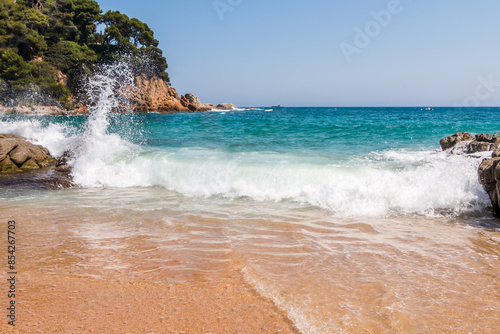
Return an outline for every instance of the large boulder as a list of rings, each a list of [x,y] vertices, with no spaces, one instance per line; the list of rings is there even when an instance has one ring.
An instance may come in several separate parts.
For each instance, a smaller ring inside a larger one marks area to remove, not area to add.
[[[485,152],[493,150],[492,149],[492,144],[488,142],[471,141],[466,147],[466,152],[464,153],[471,154],[481,152]]]
[[[180,100],[181,104],[186,108],[189,109],[186,111],[192,111],[190,112],[198,111],[198,108],[193,104],[186,98],[186,95],[182,95]]]
[[[189,93],[185,95],[185,98],[193,105],[197,108],[199,109],[203,106],[202,105],[199,99],[194,94],[190,93]]]
[[[0,173],[5,174],[43,168],[55,165],[57,161],[52,157],[50,155],[47,149],[39,145],[35,145],[27,141],[25,138],[8,134],[0,134]]]

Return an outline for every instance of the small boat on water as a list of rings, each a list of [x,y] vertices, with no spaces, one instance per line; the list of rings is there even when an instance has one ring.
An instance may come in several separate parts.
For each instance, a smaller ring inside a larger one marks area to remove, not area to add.
[[[426,110],[424,111],[433,111],[434,109],[430,107],[428,107],[424,109]]]
[[[271,106],[271,108],[276,109],[281,109],[284,107],[281,105],[277,105],[275,106]]]

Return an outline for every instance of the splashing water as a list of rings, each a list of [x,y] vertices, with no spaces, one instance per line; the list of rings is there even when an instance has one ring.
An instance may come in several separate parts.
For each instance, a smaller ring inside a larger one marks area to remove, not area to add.
[[[126,62],[117,62],[112,64],[102,66],[98,72],[87,81],[86,89],[89,100],[89,108],[90,114],[82,138],[82,143],[76,150],[76,158],[73,164],[73,174],[75,183],[86,186],[85,179],[91,176],[101,175],[105,181],[109,175],[105,171],[109,171],[108,164],[117,154],[128,152],[133,146],[116,134],[108,133],[110,113],[114,111],[130,111],[130,97],[133,93],[135,88],[134,79],[131,68]],[[104,181],[101,185],[105,185]]]
[[[134,90],[135,85],[132,71],[128,65],[124,62],[120,62],[102,66],[98,73],[87,80],[86,89],[90,105],[89,110],[91,115],[87,123],[86,137],[90,138],[101,139],[105,136],[109,125],[109,117],[110,112],[120,109],[125,111],[129,110],[129,99]]]

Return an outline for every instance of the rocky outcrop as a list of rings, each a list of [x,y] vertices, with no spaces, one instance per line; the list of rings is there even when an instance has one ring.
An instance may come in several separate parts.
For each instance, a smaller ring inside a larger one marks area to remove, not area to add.
[[[142,75],[135,78],[136,84],[134,88],[129,87],[116,93],[119,95],[124,95],[128,100],[127,106],[122,105],[111,112],[123,112],[127,111],[140,112],[160,112],[164,113],[209,111],[213,109],[232,110],[237,109],[233,104],[225,103],[217,106],[213,104],[202,104],[196,95],[190,93],[185,95],[180,96],[175,89],[162,79],[158,77],[149,77]],[[74,110],[67,110],[59,107],[51,106],[23,106],[7,107],[0,104],[0,114],[39,115],[64,115],[89,114],[88,107],[72,98],[71,102],[74,107]]]
[[[480,152],[484,152],[493,151],[491,157],[483,160],[478,169],[478,175],[479,181],[488,194],[491,200],[494,215],[500,218],[500,139],[497,132],[493,135],[487,134],[478,134],[474,137],[470,133],[462,132],[449,137],[443,138],[440,142],[442,149],[454,154],[472,154]]]
[[[206,104],[202,104],[201,109],[205,111],[210,111],[218,108],[217,107],[215,104],[207,103]]]
[[[441,139],[440,143],[442,150],[446,150],[453,147],[459,143],[459,142],[466,141],[471,141],[475,138],[469,133],[465,132],[458,132],[460,133],[455,133],[454,135]]]
[[[495,133],[493,136],[489,134],[478,134],[474,137],[472,134],[465,132],[460,132],[451,136],[441,139],[440,143],[442,150],[448,150],[452,153],[459,154],[472,154],[480,152],[486,152],[495,150],[500,148],[500,139],[498,133]]]
[[[228,103],[217,104],[216,108],[222,110],[234,110],[238,108],[233,104],[229,103]]]
[[[176,90],[168,85],[163,79],[154,77],[152,79],[145,76],[140,76],[136,78],[136,87],[131,95],[131,101],[134,111],[139,112],[186,112],[203,111],[199,99],[193,94],[187,94],[183,96],[179,96]]]
[[[181,112],[194,112],[209,111],[213,109],[230,110],[235,110],[237,106],[227,103],[217,105],[211,104],[202,104],[196,95],[190,93],[182,96],[179,96],[176,90],[168,85],[165,81],[159,78],[149,78],[143,75],[136,78],[136,86],[131,95],[131,104],[135,112],[162,112],[166,113]]]
[[[68,154],[57,160],[50,156],[49,152],[41,146],[31,144],[22,137],[6,134],[0,134],[0,188],[33,189],[57,189],[74,187],[74,185],[71,175],[71,167],[67,164],[70,158]]]
[[[55,165],[57,161],[49,154],[48,150],[41,146],[32,144],[21,137],[8,134],[0,134],[0,173],[5,174],[43,168]]]
[[[203,106],[202,105],[199,99],[194,94],[190,93],[189,93],[185,95],[186,100],[197,108],[199,109]]]

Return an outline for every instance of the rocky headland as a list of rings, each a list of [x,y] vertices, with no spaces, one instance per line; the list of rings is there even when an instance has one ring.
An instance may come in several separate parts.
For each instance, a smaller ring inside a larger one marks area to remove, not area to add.
[[[491,200],[494,215],[500,218],[500,139],[498,133],[492,134],[478,134],[475,136],[466,132],[461,132],[445,138],[440,141],[441,148],[451,154],[467,154],[474,156],[471,154],[482,152],[491,152],[491,158],[485,158],[480,165],[478,169],[478,175],[479,181],[488,194]]]
[[[228,103],[217,104],[205,103],[201,103],[198,97],[190,93],[183,95],[179,95],[175,89],[162,79],[158,77],[152,77],[140,76],[135,78],[136,87],[130,89],[126,96],[129,101],[129,105],[125,108],[118,109],[112,112],[131,112],[144,113],[153,112],[166,113],[189,112],[202,112],[214,110],[234,110],[237,108],[234,104]],[[13,115],[83,115],[90,114],[87,105],[75,103],[73,109],[67,109],[55,106],[25,106],[21,105],[13,106],[6,106],[0,105],[0,114]]]

